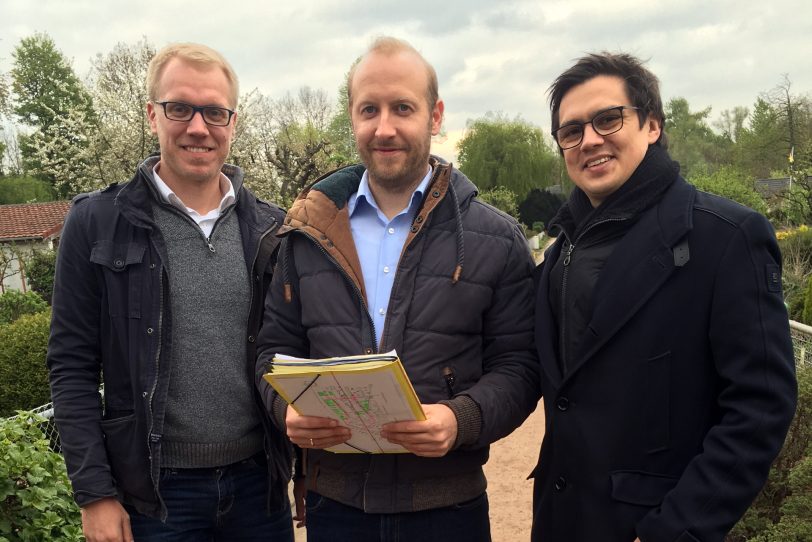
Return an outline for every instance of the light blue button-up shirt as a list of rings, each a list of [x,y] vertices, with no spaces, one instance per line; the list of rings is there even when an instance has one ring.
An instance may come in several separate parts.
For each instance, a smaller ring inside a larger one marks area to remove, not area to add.
[[[357,192],[350,197],[348,204],[351,231],[360,261],[367,298],[369,312],[374,324],[377,346],[380,343],[392,288],[400,256],[414,218],[430,181],[432,170],[428,167],[428,172],[414,192],[409,205],[390,220],[386,216],[379,208],[370,190],[367,171],[364,172]]]

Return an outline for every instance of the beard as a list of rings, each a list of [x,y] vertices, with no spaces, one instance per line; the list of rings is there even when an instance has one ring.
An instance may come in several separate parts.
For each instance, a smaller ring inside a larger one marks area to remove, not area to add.
[[[427,170],[430,151],[431,134],[429,130],[425,137],[412,143],[408,142],[380,144],[374,140],[367,146],[358,149],[360,157],[367,168],[370,180],[385,190],[393,192],[410,192],[418,185],[425,175]],[[391,157],[381,155],[372,150],[374,148],[396,148],[402,151]]]

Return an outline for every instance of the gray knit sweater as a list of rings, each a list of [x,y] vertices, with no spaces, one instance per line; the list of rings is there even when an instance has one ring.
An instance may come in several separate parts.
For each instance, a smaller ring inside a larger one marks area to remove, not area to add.
[[[188,468],[223,466],[251,456],[262,449],[263,435],[260,418],[252,399],[252,377],[247,368],[245,340],[250,302],[250,282],[243,252],[238,221],[232,207],[224,211],[210,237],[211,249],[201,230],[190,217],[166,204],[153,203],[154,217],[162,233],[168,252],[169,297],[171,320],[171,344],[162,344],[162,348],[170,348],[169,357],[171,365],[161,456],[163,467]]]

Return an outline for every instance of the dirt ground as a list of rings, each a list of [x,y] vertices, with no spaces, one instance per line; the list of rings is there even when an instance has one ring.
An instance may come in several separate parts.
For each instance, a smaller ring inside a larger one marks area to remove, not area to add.
[[[535,412],[525,421],[523,425],[507,437],[491,445],[490,458],[485,467],[485,471],[488,481],[491,529],[493,542],[523,542],[529,540],[532,517],[532,480],[526,480],[537,460],[540,445],[544,432],[544,419],[543,406],[541,402]],[[305,542],[306,537],[305,529],[296,529],[296,542]]]
[[[529,542],[532,517],[532,493],[533,481],[526,479],[536,464],[540,446],[544,433],[544,418],[543,405],[541,401],[533,414],[516,430],[510,435],[492,445],[489,462],[485,466],[485,471],[488,481],[491,529],[493,542]]]

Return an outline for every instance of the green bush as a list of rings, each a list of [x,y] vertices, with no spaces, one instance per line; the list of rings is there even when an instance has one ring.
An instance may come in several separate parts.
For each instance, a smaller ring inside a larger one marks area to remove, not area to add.
[[[518,220],[518,199],[516,194],[512,191],[504,187],[496,187],[485,190],[478,195],[479,199],[510,215]]]
[[[56,251],[48,249],[44,250],[35,250],[27,260],[26,265],[26,275],[31,289],[40,295],[50,305],[52,301],[54,279],[56,260]]]
[[[789,234],[779,231],[779,245],[783,259],[783,282],[784,298],[787,305],[790,318],[799,321],[812,325],[812,321],[805,320],[803,314],[805,302],[805,296],[812,269],[812,230],[806,228],[800,229]]]
[[[12,323],[23,315],[39,313],[48,310],[48,304],[41,296],[34,292],[23,292],[16,290],[9,290],[0,295],[0,325]]]
[[[756,192],[748,175],[731,167],[723,167],[711,174],[701,174],[692,176],[688,179],[690,183],[695,185],[698,189],[730,199],[763,214],[767,214],[767,206],[765,201],[758,192]]]
[[[47,181],[31,177],[19,176],[11,176],[7,177],[0,177],[0,204],[16,204],[34,202],[46,202],[55,200],[55,193],[51,184]]]
[[[49,448],[49,442],[41,430],[42,418],[31,413],[20,412],[18,417],[11,419],[0,419],[0,542],[67,541],[83,541],[80,513],[72,498],[70,485],[62,457]]]
[[[782,450],[772,467],[766,485],[749,510],[727,538],[728,542],[807,542],[812,540],[812,500],[812,365],[805,363],[798,368],[798,406]]]
[[[17,409],[30,409],[50,401],[50,394],[46,364],[47,345],[49,334],[50,310],[35,314],[25,315],[10,324],[0,325],[0,417],[12,415]]]
[[[803,300],[803,309],[801,315],[800,321],[804,323],[809,324],[812,320],[812,277],[811,275],[807,281],[807,285],[804,291]]]

